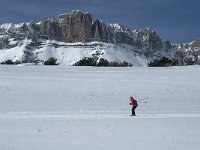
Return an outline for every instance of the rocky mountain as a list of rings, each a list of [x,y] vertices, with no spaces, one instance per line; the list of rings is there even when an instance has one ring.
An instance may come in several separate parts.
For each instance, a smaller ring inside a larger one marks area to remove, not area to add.
[[[94,57],[98,59],[104,58],[110,61],[114,61],[121,62],[125,61],[131,63],[135,66],[146,66],[148,62],[156,58],[160,58],[164,56],[171,58],[176,58],[182,61],[183,65],[189,61],[191,61],[195,64],[200,64],[200,38],[190,43],[184,44],[172,44],[168,41],[164,41],[158,36],[156,32],[149,28],[137,30],[128,29],[118,24],[109,24],[100,20],[94,20],[90,14],[79,11],[72,11],[72,12],[60,15],[55,18],[45,18],[40,22],[36,23],[32,21],[27,23],[15,24],[4,24],[0,25],[0,62],[10,59],[14,61],[29,62],[41,62],[46,60],[50,57],[54,57],[57,58],[59,63],[68,65],[72,65],[85,57]]]

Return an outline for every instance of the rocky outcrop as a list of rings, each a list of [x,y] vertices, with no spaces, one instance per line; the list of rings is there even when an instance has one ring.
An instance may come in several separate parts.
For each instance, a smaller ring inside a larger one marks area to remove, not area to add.
[[[137,30],[133,30],[132,32],[133,42],[135,47],[146,50],[152,49],[157,50],[161,49],[163,45],[161,44],[163,44],[161,39],[160,38],[156,33],[156,32],[148,28],[143,28],[145,29]]]
[[[177,49],[175,49],[176,55],[176,57],[180,59],[182,61],[182,65],[188,64],[192,65],[193,64],[200,64],[200,39],[197,39],[192,42],[187,44],[176,44],[173,46]]]
[[[98,19],[96,20],[95,20],[92,27],[92,31],[94,39],[92,40],[96,41],[109,42],[113,42],[112,39],[110,26],[109,26],[105,23],[103,21],[99,21]]]
[[[61,30],[61,41],[66,42],[86,42],[91,41],[92,37],[92,18],[90,14],[88,13],[83,13],[79,11],[73,11],[73,12],[66,14],[60,15],[58,18],[60,24]]]
[[[4,37],[3,37],[1,38],[0,39],[0,49],[2,49],[6,48],[9,43],[9,42],[8,38]]]
[[[196,40],[192,42],[191,46],[192,48],[196,48],[200,49],[200,39],[196,39]]]
[[[122,26],[123,25],[116,24],[112,24],[109,26],[111,26],[113,34],[112,38],[115,44],[116,42],[116,44],[119,43],[117,44],[124,43],[130,45],[134,46],[132,45],[136,44],[134,42],[132,33],[130,29],[127,29]]]
[[[37,41],[39,35],[41,34],[39,26],[34,23],[35,22],[32,22],[28,23],[27,27],[28,25],[28,30],[27,39],[30,39],[34,41]]]
[[[47,18],[48,19],[45,19],[41,22],[40,29],[42,36],[42,38],[45,38],[49,40],[56,40],[60,41],[61,40],[61,36],[62,34],[61,29],[59,23],[51,19]]]

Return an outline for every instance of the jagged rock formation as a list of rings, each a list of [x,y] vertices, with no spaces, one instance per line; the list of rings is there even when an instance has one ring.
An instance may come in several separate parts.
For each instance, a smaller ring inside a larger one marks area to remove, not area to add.
[[[92,17],[89,13],[85,13],[78,11],[73,11],[73,12],[60,15],[54,19],[47,18],[43,20],[39,23],[30,22],[17,25],[11,24],[7,24],[6,26],[2,25],[0,28],[0,34],[5,37],[1,37],[2,42],[1,47],[5,47],[5,39],[9,38],[13,38],[16,40],[22,40],[26,38],[31,39],[35,41],[39,38],[42,38],[50,40],[55,40],[69,43],[82,42],[88,42],[95,41],[113,43],[117,44],[124,43],[141,48],[148,44],[150,49],[157,49],[161,48],[161,40],[157,34],[152,30],[148,29],[148,28],[140,30],[133,30],[127,29],[117,24],[109,25],[104,22],[97,19],[92,23]]]
[[[99,21],[98,19],[94,21],[92,28],[93,35],[94,41],[98,41],[101,42],[99,41],[106,42],[113,42],[112,39],[112,35],[111,31],[112,32],[109,26],[105,23],[101,21]]]
[[[76,11],[58,16],[58,20],[60,24],[61,32],[61,41],[68,42],[87,42],[91,40],[92,36],[92,18],[90,14],[88,13],[83,13],[79,11]]]
[[[84,43],[97,41],[95,42],[99,42],[110,43],[118,46],[122,48],[121,49],[125,48],[124,45],[128,45],[128,49],[142,56],[144,56],[149,60],[156,58],[159,58],[163,56],[171,57],[175,57],[183,61],[189,58],[190,59],[194,60],[194,62],[199,63],[200,51],[200,38],[188,44],[172,44],[168,41],[163,41],[156,33],[156,32],[148,28],[137,30],[126,29],[126,28],[118,24],[108,24],[102,21],[98,20],[92,20],[92,16],[88,13],[84,13],[80,11],[72,11],[72,12],[60,15],[53,19],[47,18],[38,23],[35,23],[32,21],[28,23],[16,24],[6,24],[0,25],[0,50],[5,49],[10,49],[23,44],[23,41],[27,39],[33,41],[25,48],[24,53],[26,54],[23,58],[26,63],[26,59],[35,58],[30,55],[37,55],[31,52],[33,48],[34,49],[40,49],[44,43],[40,40],[54,40],[66,43],[74,43],[79,42]],[[56,44],[50,45],[56,48],[63,45]]]
[[[62,35],[61,29],[59,25],[59,23],[48,18],[46,19],[44,19],[41,23],[40,25],[41,37],[44,38],[51,40],[56,40],[60,41],[61,39],[61,33]]]

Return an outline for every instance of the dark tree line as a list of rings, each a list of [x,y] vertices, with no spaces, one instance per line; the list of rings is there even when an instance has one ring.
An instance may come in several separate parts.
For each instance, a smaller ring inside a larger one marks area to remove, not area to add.
[[[159,59],[154,59],[154,60],[149,62],[148,65],[150,67],[161,67],[176,66],[190,65],[194,65],[196,63],[191,59],[193,58],[185,58],[184,60],[172,59],[165,57],[163,57]]]
[[[103,58],[100,59],[100,60],[93,58],[86,57],[74,64],[74,66],[90,66],[105,67],[124,67],[133,66],[133,65],[129,63],[124,61],[125,62],[110,62],[107,60]]]

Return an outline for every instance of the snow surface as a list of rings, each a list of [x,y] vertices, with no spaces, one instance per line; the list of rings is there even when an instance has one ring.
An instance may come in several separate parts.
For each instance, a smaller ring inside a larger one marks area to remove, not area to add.
[[[157,68],[134,67],[122,68],[68,67],[64,66],[14,66],[0,65],[0,150],[56,150],[54,149],[64,150],[68,149],[73,150],[123,150],[198,150],[200,147],[200,132],[199,128],[200,124],[200,75],[200,66]],[[136,111],[137,116],[134,117],[130,116],[131,110],[129,103],[129,96],[133,95],[137,99],[148,98],[140,103]],[[146,101],[148,103],[141,103]]]

